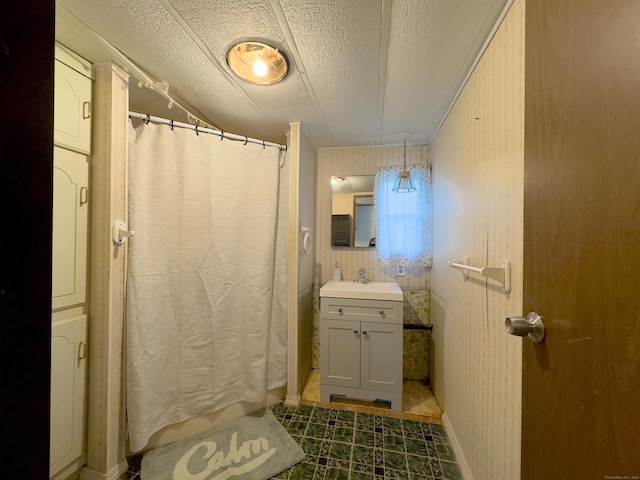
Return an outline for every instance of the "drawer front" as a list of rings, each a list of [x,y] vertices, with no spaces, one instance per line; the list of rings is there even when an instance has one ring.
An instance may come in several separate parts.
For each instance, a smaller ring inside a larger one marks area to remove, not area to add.
[[[321,300],[321,317],[329,319],[358,320],[373,322],[395,323],[402,324],[403,308],[403,302],[399,301],[389,301],[365,300],[323,297]]]

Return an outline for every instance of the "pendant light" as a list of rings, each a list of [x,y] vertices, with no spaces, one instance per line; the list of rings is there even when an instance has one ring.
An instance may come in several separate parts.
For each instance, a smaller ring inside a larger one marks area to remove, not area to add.
[[[399,135],[403,138],[404,149],[403,156],[403,169],[399,172],[398,177],[392,189],[393,192],[398,193],[409,193],[417,191],[411,179],[410,173],[407,169],[406,160],[406,139],[411,133],[404,133]]]

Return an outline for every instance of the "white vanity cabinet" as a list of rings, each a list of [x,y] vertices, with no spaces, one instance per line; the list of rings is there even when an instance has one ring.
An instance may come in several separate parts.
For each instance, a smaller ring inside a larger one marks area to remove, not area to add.
[[[321,401],[329,403],[331,396],[342,396],[361,400],[390,402],[392,410],[402,411],[402,336],[403,332],[402,301],[377,300],[322,297],[321,302],[320,333],[320,353]]]

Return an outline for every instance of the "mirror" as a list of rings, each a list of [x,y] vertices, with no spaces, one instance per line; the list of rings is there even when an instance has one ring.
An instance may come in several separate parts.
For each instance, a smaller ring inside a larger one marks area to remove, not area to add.
[[[360,247],[364,248],[375,247],[375,208],[373,198],[374,175],[354,175],[350,176],[333,176],[331,181],[332,192],[331,247]]]

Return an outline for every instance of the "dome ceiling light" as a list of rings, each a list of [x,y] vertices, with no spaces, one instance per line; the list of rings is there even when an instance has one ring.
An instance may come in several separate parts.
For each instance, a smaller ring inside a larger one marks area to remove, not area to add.
[[[276,48],[260,42],[254,41],[246,41],[234,45],[227,53],[227,62],[229,66],[236,75],[245,80],[254,84],[263,85],[269,85],[274,84],[280,81],[287,75],[289,67],[288,60],[285,54]]]

